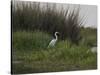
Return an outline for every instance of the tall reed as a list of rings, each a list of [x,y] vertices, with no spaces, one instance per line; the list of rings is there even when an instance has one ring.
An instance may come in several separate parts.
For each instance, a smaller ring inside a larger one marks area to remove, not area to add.
[[[80,26],[81,26],[83,22],[82,18],[80,21],[79,10],[81,9],[77,8],[77,10],[73,9],[74,10],[70,11],[70,7],[67,7],[67,9],[65,9],[61,6],[63,8],[58,10],[57,8],[57,4],[53,3],[45,3],[33,2],[16,1],[15,2],[17,3],[13,3],[12,1],[12,25],[13,31],[20,31],[18,30],[23,31],[23,30],[28,31],[33,31],[37,30],[47,32],[51,34],[54,34],[55,30],[56,31],[60,32],[60,34],[59,38],[63,40],[68,39],[73,43],[78,44],[79,41],[81,36],[80,35]]]

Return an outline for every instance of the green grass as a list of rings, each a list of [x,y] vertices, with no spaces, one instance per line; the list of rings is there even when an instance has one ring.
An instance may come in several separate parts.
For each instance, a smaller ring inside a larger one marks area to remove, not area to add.
[[[87,53],[87,49],[88,51],[91,47],[87,45],[85,45],[85,43],[78,45],[80,46],[72,45],[69,40],[61,41],[61,40],[57,42],[56,46],[52,48],[47,48],[48,45],[51,39],[52,39],[51,36],[46,33],[37,31],[33,32],[18,31],[13,33],[13,37],[12,42],[13,42],[12,57],[13,61],[12,66],[12,73],[31,73],[48,72],[63,71],[80,70],[92,69],[96,69],[97,67],[97,54],[89,52],[90,53]],[[20,63],[14,63],[14,61],[20,61]],[[94,40],[96,40],[96,38],[91,39]],[[93,34],[94,37],[96,35],[94,34]],[[88,38],[91,38],[88,36],[87,34]],[[91,42],[94,43],[96,42]],[[92,33],[90,34],[92,35]],[[71,45],[73,46],[70,46]]]
[[[50,40],[50,36],[45,33],[44,33],[37,31],[33,32],[35,33],[31,32],[19,31],[21,32],[14,32],[13,35],[13,44],[15,49],[20,50],[27,50],[38,49],[41,48],[39,49],[43,48],[46,48],[47,47]]]
[[[84,41],[85,45],[93,45],[97,46],[97,29],[87,28],[83,29],[81,29],[81,34],[84,38],[85,40]]]

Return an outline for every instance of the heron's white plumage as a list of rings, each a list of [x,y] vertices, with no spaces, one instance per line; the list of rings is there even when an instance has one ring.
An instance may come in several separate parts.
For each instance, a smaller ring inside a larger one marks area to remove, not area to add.
[[[53,47],[55,44],[57,40],[54,39],[50,41],[52,42],[48,43],[50,44],[48,45]]]
[[[57,38],[52,39],[48,46],[48,47],[52,47],[55,46],[56,43],[58,39],[57,33],[59,32],[55,32],[55,37]]]

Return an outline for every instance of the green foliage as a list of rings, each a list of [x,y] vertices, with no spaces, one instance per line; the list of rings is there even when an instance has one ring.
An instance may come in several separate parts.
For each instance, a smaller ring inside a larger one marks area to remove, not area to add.
[[[84,43],[82,44],[86,45],[90,47],[97,46],[97,29],[93,28],[81,28],[81,32],[82,40],[81,39],[80,44]]]
[[[13,36],[13,45],[14,49],[21,50],[30,50],[38,48],[39,49],[43,48],[47,48],[48,44],[49,44],[50,38],[48,34],[37,31],[33,32],[20,31],[18,32],[14,32],[12,38]]]
[[[13,35],[13,41],[12,39],[13,45],[12,55],[13,61],[12,65],[13,65],[12,73],[27,73],[44,72],[58,71],[75,70],[79,70],[92,69],[96,69],[97,63],[97,56],[96,54],[91,52],[87,53],[88,49],[89,51],[91,47],[90,47],[83,42],[84,43],[79,45],[79,46],[71,44],[72,43],[68,40],[63,41],[61,40],[58,41],[55,47],[51,48],[47,48],[48,45],[51,39],[50,37],[51,36],[46,33],[37,31],[33,32],[20,31],[18,32],[14,32]],[[22,61],[18,63],[14,63],[14,61]],[[93,39],[91,40],[97,40],[95,39],[97,38]],[[89,35],[87,35],[88,37],[89,39]],[[91,35],[92,35],[92,33],[90,33]],[[93,34],[93,35],[95,36],[95,34]]]

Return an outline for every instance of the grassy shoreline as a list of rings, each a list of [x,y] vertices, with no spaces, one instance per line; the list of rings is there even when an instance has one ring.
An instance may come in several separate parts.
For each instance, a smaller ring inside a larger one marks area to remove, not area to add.
[[[46,34],[48,33],[40,32],[23,32],[19,31],[21,32],[14,32],[13,39],[12,43],[13,41],[12,57],[13,61],[12,62],[12,72],[17,74],[24,73],[32,73],[49,72],[66,71],[83,70],[97,69],[97,55],[98,54],[90,52],[88,54],[87,51],[88,50],[92,47],[86,46],[84,42],[79,45],[80,46],[74,45],[73,44],[70,48],[70,42],[66,40],[64,41],[61,40],[57,42],[56,46],[53,48],[47,48],[47,46],[50,40],[51,40],[50,35]],[[95,40],[95,37],[94,39],[91,40]],[[91,42],[94,43],[96,42]],[[89,36],[88,37],[89,39]]]

